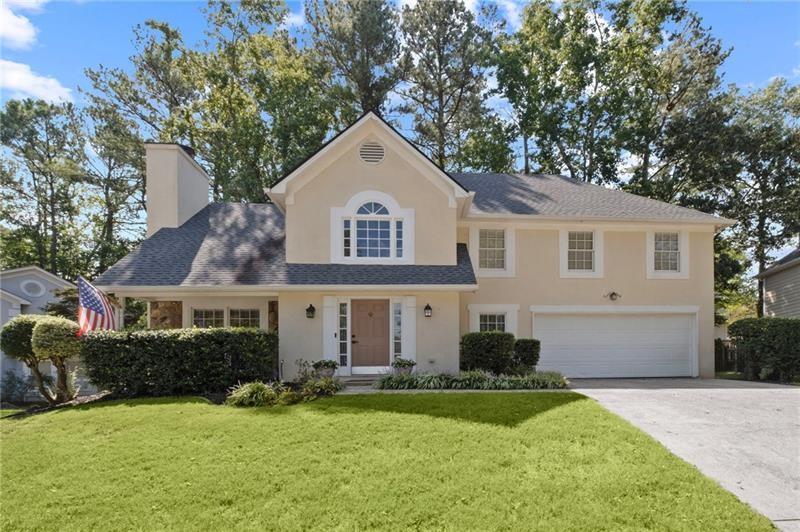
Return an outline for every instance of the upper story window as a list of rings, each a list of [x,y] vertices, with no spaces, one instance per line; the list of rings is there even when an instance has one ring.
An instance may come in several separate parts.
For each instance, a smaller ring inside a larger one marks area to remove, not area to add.
[[[603,231],[595,228],[576,228],[570,229],[560,229],[559,237],[560,277],[565,278],[603,278]]]
[[[653,230],[647,232],[647,279],[684,279],[689,277],[689,265],[688,232],[680,230],[662,230],[658,231]]]
[[[513,226],[501,224],[470,225],[469,247],[471,258],[476,271],[476,275],[480,277],[515,277],[515,231]]]
[[[590,231],[570,231],[568,234],[568,255],[567,262],[569,271],[594,271],[594,234]]]
[[[505,231],[501,229],[479,229],[479,268],[484,269],[505,269],[506,259]]]
[[[393,198],[381,192],[364,192],[358,194],[351,199],[345,208],[332,208],[332,249],[332,262],[365,262],[388,263],[400,262],[413,263],[413,243],[409,241],[413,233],[413,225],[414,213],[413,209],[402,209]]]

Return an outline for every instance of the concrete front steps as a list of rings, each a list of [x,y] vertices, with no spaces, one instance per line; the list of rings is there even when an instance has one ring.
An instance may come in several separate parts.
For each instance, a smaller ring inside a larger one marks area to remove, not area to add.
[[[371,388],[380,377],[381,375],[374,374],[376,375],[359,375],[343,377],[339,377],[340,382],[347,388],[352,388],[357,387],[362,388],[367,387]]]

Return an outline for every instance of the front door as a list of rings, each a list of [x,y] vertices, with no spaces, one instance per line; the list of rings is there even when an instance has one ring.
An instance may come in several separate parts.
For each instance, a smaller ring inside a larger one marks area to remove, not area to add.
[[[352,324],[352,363],[353,367],[364,366],[377,366],[384,367],[390,365],[389,336],[389,300],[351,300]]]

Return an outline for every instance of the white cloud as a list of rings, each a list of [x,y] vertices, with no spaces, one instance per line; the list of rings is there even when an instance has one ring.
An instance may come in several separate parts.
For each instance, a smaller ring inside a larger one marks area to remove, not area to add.
[[[47,3],[50,0],[5,0],[4,5],[10,8],[14,8],[20,10],[35,11],[40,11],[43,5]]]
[[[3,45],[9,48],[16,49],[27,49],[35,42],[37,31],[29,19],[21,15],[16,14],[12,12],[8,4],[0,4],[0,39]]]
[[[505,12],[505,18],[511,28],[516,30],[521,26],[522,20],[522,10],[520,5],[514,0],[498,0],[498,4],[502,7]]]
[[[0,58],[0,90],[11,93],[9,98],[16,99],[28,97],[38,98],[52,102],[72,101],[71,90],[65,87],[55,78],[43,76],[33,72],[29,65],[6,60]]]
[[[283,24],[290,27],[293,26],[303,26],[305,23],[305,17],[303,13],[290,12],[287,16]]]

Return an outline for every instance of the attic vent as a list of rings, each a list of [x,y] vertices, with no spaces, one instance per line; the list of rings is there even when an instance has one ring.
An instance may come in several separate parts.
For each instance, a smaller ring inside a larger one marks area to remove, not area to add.
[[[373,141],[369,141],[361,144],[359,151],[359,155],[362,161],[369,164],[378,164],[383,160],[385,155],[384,148],[381,144]]]

